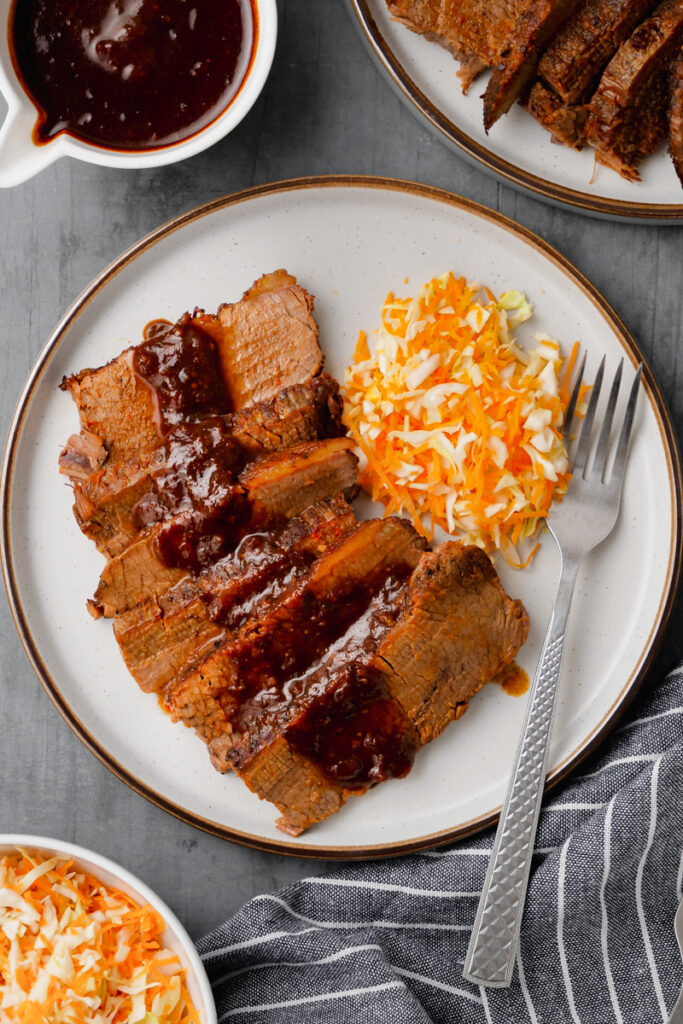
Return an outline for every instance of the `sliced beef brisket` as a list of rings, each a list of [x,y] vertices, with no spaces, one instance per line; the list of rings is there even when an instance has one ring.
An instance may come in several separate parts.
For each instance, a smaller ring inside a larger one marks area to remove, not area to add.
[[[584,0],[581,6],[565,23],[551,42],[539,61],[537,72],[539,79],[532,88],[527,103],[528,112],[553,136],[554,140],[576,149],[581,149],[586,143],[585,125],[587,112],[584,104],[590,97],[602,71],[617,49],[654,6],[654,0]]]
[[[347,539],[316,562],[305,579],[288,589],[261,620],[254,622],[168,689],[167,700],[173,716],[196,729],[206,741],[233,736],[231,743],[243,749],[257,723],[254,716],[257,705],[267,718],[269,705],[280,711],[284,687],[297,677],[305,675],[366,611],[391,576],[406,578],[417,563],[425,545],[405,521],[393,518],[362,523]],[[220,762],[214,749],[214,763],[226,770],[232,764],[225,748]]]
[[[283,389],[272,399],[252,405],[238,413],[224,417],[222,433],[239,444],[243,463],[294,444],[341,436],[344,431],[341,421],[341,402],[338,383],[324,372],[318,377]],[[128,476],[122,482],[118,474],[91,473],[84,479],[76,479],[73,473],[75,505],[74,510],[80,528],[108,558],[118,555],[134,540],[143,524],[136,515],[139,505],[155,488],[155,481],[165,474],[174,446],[174,434],[169,434],[149,459],[147,467],[134,476]],[[79,457],[81,435],[76,435],[72,441],[78,442],[68,464],[73,466]]]
[[[669,148],[676,172],[683,185],[683,48],[677,59],[673,62],[670,78],[670,99],[668,109],[669,139]]]
[[[493,71],[484,94],[484,124],[486,131],[521,97],[533,80],[542,51],[557,31],[578,6],[580,0],[533,0],[532,4],[520,14],[516,20],[509,36],[499,51]]]
[[[669,92],[668,78],[670,64],[679,51],[683,35],[683,3],[679,0],[664,0],[649,18],[638,27],[621,47],[608,65],[588,108],[589,112],[586,128],[588,141],[597,150],[597,159],[630,180],[639,180],[638,164],[643,157],[655,151],[666,134],[667,126],[666,111]]]
[[[479,72],[493,64],[501,47],[509,37],[517,17],[529,6],[532,0],[387,0],[388,8],[394,19],[417,33],[446,47],[462,65],[459,74],[465,92]]]
[[[505,596],[489,559],[479,550],[452,543],[423,555],[407,584],[377,595],[364,614],[313,669],[292,679],[276,694],[267,692],[244,703],[229,729],[209,742],[212,758],[219,769],[229,763],[254,792],[277,805],[282,814],[277,826],[293,835],[337,811],[350,795],[360,795],[377,782],[407,774],[417,748],[430,741],[465,710],[469,699],[515,657],[528,632],[528,619],[520,603]]]
[[[352,452],[353,444],[348,438],[337,438],[293,447],[266,459],[250,468],[232,489],[226,489],[223,504],[213,509],[213,517],[207,518],[200,512],[184,511],[143,531],[126,549],[110,560],[103,571],[93,602],[107,618],[127,611],[149,596],[155,599],[189,573],[198,571],[233,550],[243,537],[257,529],[272,527],[304,511],[309,505],[355,486],[357,478],[357,459]],[[287,473],[281,472],[286,465]]]
[[[587,114],[585,107],[580,104],[567,104],[543,83],[539,81],[532,86],[525,106],[528,111],[553,137],[555,141],[580,151],[586,143],[585,126]]]
[[[597,80],[614,53],[655,6],[655,0],[585,0],[550,42],[538,65],[538,77],[567,104],[575,104],[589,97]]]
[[[514,659],[528,632],[528,618],[521,602],[512,600],[505,594],[489,557],[477,548],[450,542],[423,556],[408,588],[405,607],[398,623],[379,647],[376,658],[385,674],[389,691],[401,705],[417,727],[423,744],[438,736],[449,722],[458,716],[458,708]]]
[[[324,359],[318,343],[318,330],[313,315],[313,297],[297,284],[294,277],[281,270],[262,277],[247,291],[239,302],[222,306],[217,313],[221,331],[217,338],[224,378],[235,410],[239,411],[248,405],[273,398],[281,388],[302,382],[320,371]]]
[[[184,672],[209,644],[244,625],[250,617],[263,614],[268,605],[296,580],[304,575],[315,558],[337,545],[355,528],[356,522],[352,511],[340,495],[314,504],[280,530],[247,536],[236,551],[194,577],[188,577],[157,598],[148,598],[140,605],[114,619],[114,631],[128,669],[144,691],[159,691]]]

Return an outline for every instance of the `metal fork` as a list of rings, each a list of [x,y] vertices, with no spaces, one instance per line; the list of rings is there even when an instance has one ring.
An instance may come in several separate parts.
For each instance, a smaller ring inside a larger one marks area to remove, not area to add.
[[[465,961],[463,977],[472,983],[501,988],[510,985],[516,957],[522,916],[546,772],[554,708],[568,618],[579,567],[584,557],[609,535],[617,520],[643,364],[637,369],[620,430],[612,466],[608,467],[609,444],[622,374],[623,359],[615,374],[592,462],[589,457],[594,422],[604,374],[604,357],[597,373],[575,451],[571,483],[562,501],[554,505],[547,524],[561,552],[561,570],[557,593],[532,686],[522,732]],[[574,383],[565,418],[564,437],[568,450],[585,366],[585,354]]]

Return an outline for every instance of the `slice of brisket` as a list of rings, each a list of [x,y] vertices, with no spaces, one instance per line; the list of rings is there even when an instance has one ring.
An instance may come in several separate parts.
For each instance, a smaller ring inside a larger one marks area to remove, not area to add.
[[[279,450],[298,443],[342,436],[346,433],[341,420],[343,405],[338,382],[324,371],[317,376],[283,387],[271,398],[250,405],[230,417],[231,432],[250,457]]]
[[[250,616],[263,614],[268,605],[296,580],[303,576],[315,558],[339,544],[356,526],[354,513],[340,495],[314,504],[280,530],[247,536],[236,551],[194,577],[188,577],[156,599],[150,598],[114,620],[114,631],[128,669],[144,691],[158,692],[189,667],[210,644],[243,626]]]
[[[108,472],[111,466],[125,479],[130,475],[136,475],[159,446],[161,439],[155,416],[155,401],[150,390],[137,375],[133,367],[133,349],[128,349],[109,363],[98,369],[86,369],[62,381],[61,387],[70,393],[77,407],[83,433],[96,437],[107,453],[106,462],[102,461]],[[70,454],[76,443],[72,437],[60,458],[60,470],[76,480],[83,480],[80,470],[73,477],[69,470],[79,460]]]
[[[587,114],[585,107],[580,104],[567,104],[543,83],[539,81],[532,86],[525,106],[528,111],[552,136],[554,141],[568,146],[580,151],[586,144],[585,125]]]
[[[474,78],[483,70],[493,64],[500,49],[510,36],[517,17],[529,6],[532,0],[387,0],[387,5],[393,19],[415,32],[447,48],[462,65],[458,75],[466,92]]]
[[[596,82],[614,53],[655,6],[656,0],[584,0],[581,6],[566,22],[550,43],[538,64],[538,77],[567,104],[575,104],[589,97]]]
[[[515,658],[528,633],[528,617],[520,601],[511,599],[505,594],[489,557],[478,548],[450,542],[423,556],[412,578],[401,619],[379,647],[374,661],[384,672],[389,692],[399,702],[418,729],[422,745],[437,737],[449,722],[458,716],[460,706]]]
[[[580,0],[535,0],[532,4],[520,14],[516,20],[509,36],[501,48],[484,94],[484,125],[487,132],[498,119],[509,110],[513,103],[522,96],[534,78],[538,62],[544,47],[578,6]]]
[[[238,413],[225,417],[225,432],[237,441],[246,461],[293,444],[343,436],[344,430],[341,420],[342,405],[337,382],[324,373],[305,382],[284,388],[272,399],[252,405]],[[163,473],[168,460],[169,436],[150,458],[148,466],[135,476],[124,475],[123,481],[117,472],[101,473],[97,471],[79,480],[71,473],[74,484],[74,513],[81,529],[107,557],[113,557],[122,552],[139,534],[141,524],[135,512],[139,504],[154,487],[156,478]],[[68,464],[72,466],[79,457],[81,435],[75,435],[64,452],[68,451],[73,440],[78,444],[68,457]]]
[[[664,0],[650,17],[635,30],[609,63],[591,100],[586,128],[588,141],[596,149],[598,161],[616,170],[628,180],[639,180],[638,164],[643,157],[655,151],[665,136],[667,128],[668,78],[670,63],[679,50],[683,36],[683,3],[679,0]]]
[[[249,465],[240,476],[240,483],[248,497],[253,521],[268,523],[296,515],[313,502],[341,491],[355,492],[357,480],[357,459],[353,452],[354,442],[345,436],[322,441],[304,442],[273,453]]]
[[[670,80],[670,100],[668,110],[669,136],[669,150],[679,179],[683,185],[683,49],[672,65]]]
[[[466,709],[468,700],[514,658],[527,635],[528,619],[521,604],[505,596],[489,558],[478,549],[452,543],[423,555],[406,586],[376,595],[364,614],[311,670],[290,680],[277,694],[266,690],[245,701],[231,720],[231,727],[208,743],[214,764],[220,769],[229,763],[254,792],[275,804],[282,814],[277,827],[295,835],[338,810],[350,795],[358,795],[382,780],[407,774],[417,748],[430,741]]]
[[[107,618],[127,611],[148,597],[156,598],[188,574],[216,561],[235,548],[243,537],[257,529],[271,527],[302,512],[315,502],[355,487],[357,479],[357,460],[352,451],[353,442],[346,438],[337,438],[295,446],[249,467],[237,485],[226,492],[224,505],[214,509],[215,517],[209,520],[185,511],[144,531],[119,554],[110,560],[103,571],[94,598],[94,604]]]
[[[361,795],[374,785],[392,778],[402,778],[409,772],[419,745],[419,737],[412,723],[401,707],[389,694],[382,675],[356,660],[329,678],[325,690],[312,702],[293,713],[293,720],[236,769],[238,775],[255,794],[275,805],[282,815],[275,821],[280,830],[295,836],[338,811],[350,797]]]
[[[273,398],[281,388],[302,382],[320,371],[324,359],[318,343],[318,329],[312,314],[314,301],[312,296],[297,284],[294,277],[282,270],[263,276],[245,293],[243,299],[236,303],[223,305],[218,312],[220,334],[216,336],[225,381],[235,410],[239,411],[249,404]]]
[[[317,326],[312,316],[313,298],[284,270],[260,278],[237,303],[223,306],[216,317],[197,309],[193,315],[186,313],[173,325],[158,320],[146,328],[145,340],[99,369],[87,369],[62,381],[61,388],[70,392],[78,408],[82,430],[94,435],[106,450],[105,477],[115,474],[114,482],[102,481],[111,491],[144,469],[170,430],[177,424],[240,410],[257,402],[270,402],[285,387],[302,384],[320,371],[323,360],[317,337]],[[63,473],[76,463],[76,479],[82,479],[80,460],[71,455],[74,445],[71,440],[60,461]],[[316,412],[321,415],[324,403],[319,398]],[[335,417],[333,401],[327,415]],[[305,405],[305,395],[293,399]]]
[[[362,616],[390,578],[406,579],[418,561],[425,545],[406,521],[393,518],[364,522],[338,546],[316,561],[304,580],[289,588],[260,621],[256,620],[167,690],[167,703],[173,717],[196,729],[206,742],[223,737],[222,749],[212,749],[213,764],[225,771],[232,766],[232,748],[248,749],[252,735],[262,737],[258,716],[267,714],[269,705],[276,716],[282,708],[284,688],[316,665]]]

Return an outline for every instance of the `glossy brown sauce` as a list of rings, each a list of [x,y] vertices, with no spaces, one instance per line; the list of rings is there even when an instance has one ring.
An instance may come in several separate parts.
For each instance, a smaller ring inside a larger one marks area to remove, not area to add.
[[[500,671],[495,680],[510,696],[520,696],[528,691],[530,684],[529,676],[526,671],[513,662]]]
[[[44,144],[61,131],[112,149],[136,150],[169,145],[196,133],[220,115],[236,92],[252,56],[242,51],[246,45],[241,0],[61,0],[13,0],[10,16],[10,47],[15,71],[39,111],[33,141]],[[253,8],[245,4],[254,24]]]
[[[160,468],[151,472],[152,486],[132,511],[133,522],[140,530],[161,522],[156,539],[157,553],[165,565],[197,572],[232,550],[243,534],[249,510],[244,491],[236,480],[246,461],[245,453],[232,434],[228,416],[230,401],[224,384],[216,342],[186,313],[174,326],[160,320],[150,322],[145,329],[143,342],[133,349],[131,357],[134,372],[153,393],[163,453]]]
[[[389,777],[400,777],[409,771],[415,751],[415,732],[398,705],[389,697],[381,677],[364,667],[363,662],[373,653],[396,620],[399,609],[398,600],[410,571],[407,565],[379,572],[329,601],[308,602],[288,628],[259,647],[258,641],[250,645],[240,661],[238,730],[249,737],[247,744],[232,751],[233,763],[238,767],[250,758],[260,745],[285,729],[292,747],[311,759],[333,780],[348,786],[372,785]]]
[[[348,787],[373,785],[389,778],[401,778],[410,771],[417,747],[414,729],[401,708],[389,695],[381,675],[362,665],[355,663],[336,677],[325,701],[309,707],[288,732],[288,738],[295,749],[312,760],[333,780]]]
[[[160,434],[164,436],[174,427],[200,418],[230,412],[231,405],[222,374],[219,354],[215,341],[195,323],[190,314],[186,313],[175,325],[167,325],[165,321],[153,321],[146,326],[144,340],[132,350],[132,362],[135,373],[149,386],[155,397]]]

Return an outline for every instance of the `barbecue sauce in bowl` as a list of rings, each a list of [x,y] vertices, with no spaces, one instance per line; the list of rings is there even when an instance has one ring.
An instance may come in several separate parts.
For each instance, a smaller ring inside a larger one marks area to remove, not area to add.
[[[16,74],[39,111],[32,141],[41,144],[64,132],[91,143],[112,149],[139,150],[168,146],[194,135],[218,117],[237,94],[251,59],[254,18],[250,0],[62,0],[13,0],[10,17],[10,49]]]

